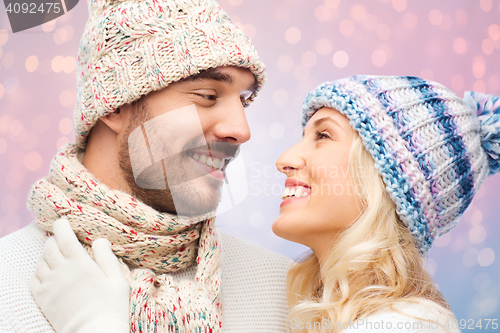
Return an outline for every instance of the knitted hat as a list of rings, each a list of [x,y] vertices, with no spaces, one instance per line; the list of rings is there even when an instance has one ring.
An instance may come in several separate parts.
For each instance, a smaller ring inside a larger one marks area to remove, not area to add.
[[[462,100],[448,89],[440,84],[415,77],[355,76],[320,85],[307,96],[303,104],[302,124],[303,128],[317,110],[323,107],[336,109],[350,119],[350,124],[359,134],[367,151],[371,153],[377,169],[382,177],[389,195],[396,205],[398,215],[416,239],[421,254],[426,257],[434,239],[451,230],[469,205],[485,178],[500,170],[500,98],[468,91]]]
[[[130,103],[153,91],[162,89],[169,84],[208,69],[223,66],[235,66],[249,69],[254,75],[260,88],[265,82],[265,68],[251,42],[223,11],[216,1],[210,0],[91,0],[89,17],[80,45],[77,64],[77,102],[74,115],[76,142],[78,146],[85,147],[87,135],[99,117],[105,116],[124,104]],[[255,92],[248,101],[254,100]]]

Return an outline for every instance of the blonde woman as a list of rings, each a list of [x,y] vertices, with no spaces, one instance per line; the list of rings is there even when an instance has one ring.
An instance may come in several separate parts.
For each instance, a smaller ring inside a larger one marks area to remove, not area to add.
[[[424,268],[425,260],[434,240],[453,228],[486,177],[500,169],[500,101],[498,97],[468,92],[463,100],[440,84],[413,77],[354,76],[349,78],[320,85],[305,98],[302,125],[304,129],[302,141],[282,154],[276,164],[287,177],[279,216],[273,224],[273,230],[278,236],[310,247],[313,253],[290,269],[287,284],[289,295],[289,332],[459,332],[459,326],[449,306]]]
[[[459,332],[458,324],[449,306],[424,268],[429,249],[436,238],[452,229],[487,176],[500,170],[500,101],[498,97],[468,92],[463,100],[440,84],[413,77],[355,76],[338,81],[322,84],[308,95],[304,103],[302,140],[279,157],[276,167],[287,176],[279,215],[272,227],[277,236],[311,247],[311,254],[291,268],[288,275],[289,315],[288,325],[282,329],[291,332]],[[118,277],[118,265],[107,244],[99,243],[96,249],[99,256],[98,265],[87,260],[86,264],[94,270],[114,271],[107,276]],[[68,225],[60,220],[54,233],[59,243],[79,244]],[[42,302],[52,291],[43,283],[32,290],[36,300]],[[105,296],[93,292],[92,299],[96,302],[113,294],[120,295],[120,288],[106,290]],[[108,312],[115,318],[126,315],[125,310]],[[105,283],[96,278],[85,285],[95,284],[101,288]],[[52,304],[53,311],[72,302]],[[74,289],[83,287],[75,282]]]

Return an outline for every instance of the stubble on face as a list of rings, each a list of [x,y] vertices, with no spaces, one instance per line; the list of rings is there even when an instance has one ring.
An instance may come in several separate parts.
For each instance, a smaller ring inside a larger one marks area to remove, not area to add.
[[[130,122],[127,128],[119,150],[119,160],[120,170],[131,191],[133,196],[144,203],[157,211],[176,215],[189,216],[193,216],[200,215],[215,211],[220,201],[220,189],[222,182],[216,179],[209,177],[204,177],[204,181],[209,182],[210,193],[201,193],[192,181],[193,177],[191,168],[186,167],[190,161],[185,148],[182,153],[173,154],[168,160],[170,169],[168,183],[163,178],[161,181],[165,182],[166,189],[150,189],[139,186],[134,177],[130,156],[128,139],[131,132],[135,129],[154,117],[152,113],[148,108],[142,98],[132,103],[133,114],[134,118]],[[175,184],[173,191],[167,184]],[[191,145],[196,146],[196,142],[191,142]],[[145,174],[149,171],[145,169]]]

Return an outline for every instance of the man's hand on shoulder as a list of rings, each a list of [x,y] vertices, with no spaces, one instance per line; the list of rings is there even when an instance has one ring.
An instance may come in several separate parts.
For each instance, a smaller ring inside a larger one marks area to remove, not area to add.
[[[55,220],[53,229],[54,235],[46,241],[42,255],[37,264],[34,275],[30,278],[30,289],[38,305],[57,333],[112,332],[129,332],[129,297],[130,289],[121,269],[119,261],[113,253],[109,241],[105,239],[97,239],[92,245],[95,261],[90,256],[80,243],[66,219]]]

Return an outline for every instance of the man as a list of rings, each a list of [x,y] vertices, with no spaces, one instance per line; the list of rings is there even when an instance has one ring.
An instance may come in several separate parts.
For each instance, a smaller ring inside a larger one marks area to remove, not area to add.
[[[33,185],[28,198],[28,208],[35,214],[36,222],[0,240],[0,332],[54,332],[44,313],[57,330],[74,332],[75,326],[65,325],[88,313],[61,312],[59,318],[54,318],[50,302],[38,306],[29,289],[29,281],[38,264],[35,285],[44,286],[58,269],[58,260],[72,260],[82,255],[69,238],[73,230],[81,244],[90,251],[94,247],[95,260],[107,274],[95,239],[108,239],[130,286],[130,330],[135,332],[194,331],[211,332],[284,332],[286,315],[285,279],[290,259],[227,235],[218,233],[215,227],[214,213],[220,196],[220,186],[226,179],[226,167],[237,154],[240,145],[251,138],[243,107],[253,100],[265,80],[264,67],[248,38],[233,24],[217,4],[210,0],[110,1],[97,0],[90,3],[90,17],[80,44],[75,119],[76,144],[63,147],[52,162],[49,176]],[[57,220],[62,217],[67,220],[68,232]],[[93,301],[85,292],[80,303]],[[79,276],[96,276],[85,270]]]

